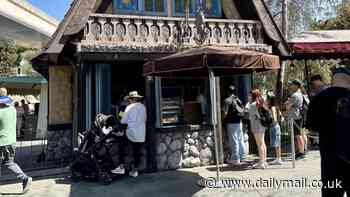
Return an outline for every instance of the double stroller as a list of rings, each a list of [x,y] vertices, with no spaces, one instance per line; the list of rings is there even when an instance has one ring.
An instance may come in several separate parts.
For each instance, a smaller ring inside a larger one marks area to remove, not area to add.
[[[105,185],[111,183],[113,179],[119,176],[111,173],[111,172],[115,167],[110,151],[113,145],[115,144],[119,137],[123,136],[125,132],[126,126],[122,124],[114,117],[110,115],[98,114],[96,117],[91,129],[87,130],[83,132],[79,133],[78,140],[79,147],[74,150],[74,159],[70,166],[71,170],[71,178],[74,180],[78,180],[82,178],[90,180],[95,180]]]

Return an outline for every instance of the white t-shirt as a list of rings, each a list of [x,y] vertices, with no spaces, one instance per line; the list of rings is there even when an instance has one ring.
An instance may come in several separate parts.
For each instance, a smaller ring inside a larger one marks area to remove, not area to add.
[[[147,116],[146,113],[146,109],[144,105],[140,103],[135,103],[128,105],[125,110],[125,112],[122,118],[121,123],[129,125],[128,126],[128,128],[126,132],[126,135],[130,141],[135,142],[145,142],[146,124],[146,120]]]

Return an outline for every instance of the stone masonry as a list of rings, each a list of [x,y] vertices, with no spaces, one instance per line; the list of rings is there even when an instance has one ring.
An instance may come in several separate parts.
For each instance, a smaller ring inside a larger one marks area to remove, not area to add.
[[[184,128],[174,132],[158,133],[157,138],[157,164],[158,170],[166,170],[182,168],[188,168],[208,165],[214,163],[214,144],[213,131],[209,129],[191,130]]]
[[[63,130],[51,131],[49,130],[47,134],[47,141],[46,160],[49,161],[53,161],[58,162],[65,161],[63,162],[70,161],[72,154],[73,149],[72,146],[72,130]]]

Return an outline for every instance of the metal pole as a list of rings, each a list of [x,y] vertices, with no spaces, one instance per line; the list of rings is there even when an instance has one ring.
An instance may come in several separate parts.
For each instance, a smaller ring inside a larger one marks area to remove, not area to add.
[[[291,133],[291,140],[292,156],[292,165],[294,169],[295,167],[295,146],[294,131],[294,119],[290,119],[289,118],[288,123]]]
[[[214,73],[210,68],[209,72],[210,88],[211,107],[212,115],[212,117],[211,115],[214,132],[215,151],[216,168],[217,182],[218,183],[219,183],[220,177],[219,157],[218,144],[218,137],[217,124],[218,124],[217,120],[216,99],[216,86]]]
[[[222,128],[221,105],[221,100],[220,83],[220,79],[221,78],[217,77],[215,79],[216,87],[216,101],[217,123],[218,123],[217,125],[218,141],[219,163],[222,164],[224,163],[223,144],[223,135]]]

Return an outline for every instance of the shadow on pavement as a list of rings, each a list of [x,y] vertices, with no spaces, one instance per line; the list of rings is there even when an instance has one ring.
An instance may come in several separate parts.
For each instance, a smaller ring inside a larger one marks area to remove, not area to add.
[[[227,171],[244,171],[252,169],[253,168],[249,165],[242,165],[238,166],[228,165],[229,166],[220,167],[220,171],[222,172]],[[216,171],[216,167],[207,167],[209,168],[205,168],[209,171]]]
[[[126,177],[120,178],[109,185],[105,186],[95,182],[87,181],[83,180],[79,182],[73,182],[68,178],[62,178],[56,179],[56,184],[69,184],[71,185],[69,197],[93,197],[97,196],[106,197],[112,196],[125,197],[177,197],[190,197],[202,189],[197,184],[201,177],[197,173],[178,171],[169,171],[153,174],[141,174],[138,178]]]
[[[20,196],[24,194],[20,193],[1,193],[0,197],[1,196]]]

